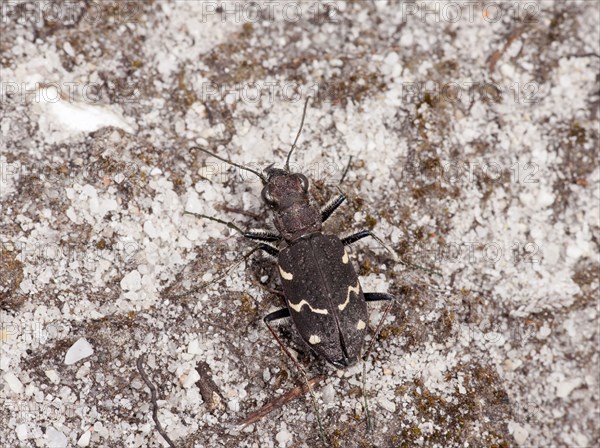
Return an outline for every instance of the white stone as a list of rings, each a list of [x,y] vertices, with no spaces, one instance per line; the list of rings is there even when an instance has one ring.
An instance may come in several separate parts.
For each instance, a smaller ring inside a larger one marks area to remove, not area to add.
[[[404,32],[401,34],[400,41],[400,45],[403,47],[410,47],[413,45],[414,39],[413,35],[409,32]]]
[[[582,256],[582,252],[580,248],[574,244],[570,244],[567,246],[566,255],[570,258],[576,260],[580,258]]]
[[[188,353],[194,355],[201,354],[202,352],[200,341],[196,338],[196,339],[191,340],[188,345],[187,350]]]
[[[78,446],[81,447],[87,447],[89,444],[91,437],[91,432],[89,431],[85,431],[79,439],[77,443]]]
[[[18,425],[15,430],[17,436],[20,441],[22,441],[26,440],[28,435],[28,430],[27,425],[28,424],[24,423]]]
[[[94,352],[93,348],[86,339],[80,338],[70,347],[65,356],[64,364],[71,365],[76,363],[82,359],[91,356]]]
[[[388,399],[387,397],[383,396],[379,396],[378,398],[378,402],[380,406],[386,410],[391,413],[393,413],[396,411],[396,407],[395,403]]]
[[[545,324],[539,329],[539,330],[537,335],[538,339],[544,339],[548,337],[551,333],[551,328]]]
[[[387,54],[384,60],[384,63],[388,65],[394,65],[398,63],[399,59],[399,55],[395,52],[391,52]]]
[[[66,133],[72,134],[80,132],[93,132],[103,127],[110,126],[118,127],[129,133],[134,133],[133,129],[125,120],[122,115],[115,107],[65,101],[45,102],[45,116],[49,118],[46,122],[53,123],[54,127]],[[52,94],[48,93],[45,97],[50,98]]]
[[[235,412],[239,412],[240,410],[239,400],[237,399],[232,399],[228,401],[227,406],[230,411]]]
[[[538,203],[539,207],[544,208],[550,205],[555,202],[555,197],[553,193],[547,189],[542,189],[539,194],[538,197]]]
[[[141,275],[138,270],[133,270],[123,277],[120,283],[121,288],[126,291],[138,291],[141,287]]]
[[[581,384],[581,378],[574,378],[576,379],[567,380],[563,381],[556,386],[556,396],[560,398],[565,398],[569,396],[571,392]]]
[[[84,378],[90,373],[90,369],[91,365],[90,362],[85,362],[78,370],[76,373],[76,378],[80,379]]]
[[[263,371],[263,379],[267,384],[271,379],[271,374],[269,369],[267,368],[266,367]]]
[[[544,262],[550,264],[550,265],[555,264],[559,260],[560,256],[560,246],[554,243],[546,243],[543,248]]]
[[[333,402],[333,401],[335,397],[335,389],[332,384],[327,384],[322,390],[321,395],[323,402],[327,404]]]
[[[515,78],[515,70],[512,64],[502,64],[500,67],[500,71],[504,77],[511,80]]]
[[[144,223],[143,228],[145,233],[152,239],[156,238],[158,235],[158,233],[154,225],[151,220],[146,220]]]
[[[24,389],[24,387],[22,383],[17,376],[13,373],[12,372],[8,372],[3,377],[6,382],[12,391],[16,393],[22,393]]]
[[[63,49],[69,56],[73,57],[75,56],[75,52],[71,44],[67,41],[63,44]]]
[[[292,436],[290,432],[286,429],[282,429],[284,430],[279,431],[276,436],[276,440],[278,441],[280,447],[286,447],[291,440],[292,440]]]
[[[58,383],[60,379],[60,378],[56,370],[48,370],[44,371],[45,375],[54,383]]]
[[[579,433],[577,433],[572,435],[578,445],[583,447],[587,447],[589,444],[589,440],[587,436],[583,434]]]
[[[68,440],[66,436],[61,432],[57,430],[53,427],[49,427],[46,432],[46,446],[54,448],[66,448],[68,445]]]
[[[515,440],[518,445],[522,445],[526,440],[529,434],[528,430],[522,426],[517,423],[513,422],[509,422],[509,431],[511,431],[513,436]]]
[[[188,372],[180,377],[180,381],[183,387],[187,389],[194,385],[200,378],[200,376],[196,369],[190,369]]]

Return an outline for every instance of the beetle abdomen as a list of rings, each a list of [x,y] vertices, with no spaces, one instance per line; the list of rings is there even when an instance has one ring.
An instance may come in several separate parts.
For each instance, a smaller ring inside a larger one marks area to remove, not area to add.
[[[307,237],[297,240],[279,253],[278,264],[283,290],[292,320],[302,339],[316,352],[333,364],[341,367],[354,364],[360,356],[368,322],[368,316],[366,304],[358,278],[340,239],[335,236],[315,233]]]

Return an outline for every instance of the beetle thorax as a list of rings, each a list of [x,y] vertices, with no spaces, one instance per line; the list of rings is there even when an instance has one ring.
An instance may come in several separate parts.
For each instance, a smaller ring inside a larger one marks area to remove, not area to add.
[[[287,242],[291,242],[296,240],[303,236],[321,231],[321,223],[319,211],[307,201],[305,202],[297,202],[284,209],[275,211],[274,222],[276,228]]]

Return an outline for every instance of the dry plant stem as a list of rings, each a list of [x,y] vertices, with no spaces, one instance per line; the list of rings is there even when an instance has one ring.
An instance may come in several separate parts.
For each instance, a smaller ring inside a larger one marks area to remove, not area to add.
[[[319,428],[319,433],[322,443],[327,444],[326,439],[319,410],[317,404],[316,397],[312,388],[310,384],[305,370],[296,360],[279,337],[272,326],[269,323],[265,322],[269,330],[279,345],[282,350],[286,355],[294,364],[300,373],[310,395],[312,404],[314,409]]]
[[[151,400],[153,407],[152,416],[157,430],[171,448],[176,448],[175,444],[173,443],[164,430],[158,418],[158,414],[157,393],[156,388],[150,380],[145,372],[143,368],[144,358],[143,354],[137,359],[137,368],[143,380],[147,386],[150,390],[151,394]]]
[[[243,426],[249,425],[257,422],[272,412],[292,401],[307,393],[308,389],[307,384],[302,384],[301,386],[297,386],[276,399],[268,403],[258,410],[250,414],[242,421],[239,424]],[[325,375],[320,375],[308,380],[308,386],[314,387],[325,379]]]
[[[524,29],[522,28],[514,28],[509,34],[502,48],[494,51],[489,58],[489,70],[492,74],[494,72],[497,64],[500,59],[513,42],[523,33]]]

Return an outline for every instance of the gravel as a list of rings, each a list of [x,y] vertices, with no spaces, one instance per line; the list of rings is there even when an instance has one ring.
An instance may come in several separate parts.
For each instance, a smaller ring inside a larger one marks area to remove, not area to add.
[[[0,306],[0,438],[6,446],[35,447],[100,446],[165,447],[154,421],[152,396],[135,363],[145,353],[144,371],[157,389],[158,420],[177,447],[320,447],[315,411],[308,396],[289,402],[256,423],[240,429],[238,422],[301,383],[301,376],[277,346],[261,318],[283,305],[272,261],[257,254],[238,264],[251,246],[230,228],[190,213],[217,216],[245,228],[270,227],[269,213],[261,204],[259,179],[205,154],[198,146],[256,169],[282,165],[299,128],[304,98],[312,97],[291,166],[309,176],[314,201],[322,206],[334,195],[351,157],[342,188],[349,200],[326,225],[326,231],[342,235],[369,227],[389,246],[399,261],[371,240],[355,244],[350,254],[365,291],[391,292],[399,298],[382,327],[365,367],[373,429],[367,433],[362,393],[362,365],[339,372],[307,351],[288,322],[278,326],[282,338],[310,376],[327,375],[314,391],[330,446],[358,447],[597,446],[600,442],[598,426],[598,317],[600,201],[598,155],[600,5],[592,1],[460,2],[171,2],[6,2],[2,3],[0,74],[0,205],[1,209]],[[374,332],[385,305],[371,304],[369,325]]]

